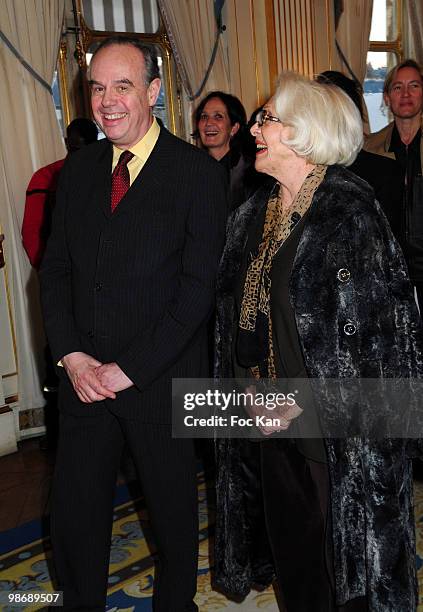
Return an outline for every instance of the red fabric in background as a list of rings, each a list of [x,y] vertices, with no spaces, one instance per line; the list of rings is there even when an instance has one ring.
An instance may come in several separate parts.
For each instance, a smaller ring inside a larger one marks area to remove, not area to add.
[[[46,215],[52,212],[47,208],[54,200],[60,172],[64,164],[65,158],[45,166],[35,172],[31,179],[27,189],[26,196],[24,216],[22,227],[22,233],[23,245],[32,266],[38,269],[40,265],[44,252],[46,244],[46,237],[42,235],[46,220]]]

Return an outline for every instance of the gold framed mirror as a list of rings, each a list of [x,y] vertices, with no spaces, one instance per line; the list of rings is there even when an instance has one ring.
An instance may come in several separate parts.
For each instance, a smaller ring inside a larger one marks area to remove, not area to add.
[[[68,28],[62,41],[59,54],[57,74],[62,103],[62,113],[64,128],[74,117],[83,115],[90,116],[90,99],[86,73],[93,51],[105,39],[114,35],[126,37],[137,37],[144,43],[155,45],[157,52],[162,81],[162,87],[157,104],[154,109],[154,114],[160,118],[165,126],[176,135],[184,137],[184,126],[180,100],[180,85],[170,43],[158,10],[156,15],[157,31],[142,33],[130,31],[120,31],[108,29],[93,29],[87,23],[84,16],[84,6],[90,7],[89,15],[91,23],[96,23],[92,13],[92,3],[88,0],[77,0],[75,16],[76,23],[74,28]],[[69,74],[73,72],[75,81],[75,69],[70,70],[69,62],[76,64],[80,82],[78,87],[70,82]],[[102,24],[105,28],[117,25],[128,25],[121,20],[106,19],[102,18]],[[113,8],[112,3],[108,0],[103,0],[103,15]],[[129,25],[140,25],[133,18]],[[79,96],[83,99],[75,100],[71,98]],[[142,8],[142,0],[139,0],[139,7]],[[72,45],[76,51],[71,52]]]

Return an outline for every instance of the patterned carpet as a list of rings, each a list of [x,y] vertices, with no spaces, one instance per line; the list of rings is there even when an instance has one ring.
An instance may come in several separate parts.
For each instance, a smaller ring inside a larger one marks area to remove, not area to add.
[[[135,504],[131,502],[122,505],[116,509],[113,533],[109,581],[109,591],[107,612],[150,612],[153,580],[152,560],[149,556],[144,534],[148,537],[148,526],[145,513],[138,499]],[[199,484],[199,520],[200,524],[199,541],[199,563],[196,602],[202,612],[212,612],[238,610],[244,611],[267,610],[271,612],[278,612],[272,588],[263,593],[255,593],[240,605],[229,601],[222,595],[211,589],[210,580],[209,526],[214,522],[212,491],[208,489],[202,475]]]
[[[146,514],[141,499],[116,504],[115,510],[110,567],[107,612],[151,612],[151,599],[154,574],[153,562],[144,536],[150,537]],[[41,528],[39,523],[33,525],[29,524],[15,533],[0,533],[0,551],[9,550],[0,555],[0,590],[33,590],[49,592],[53,590],[51,583],[49,568],[49,539],[41,537]],[[225,597],[211,589],[210,576],[209,525],[213,524],[213,510],[212,491],[208,490],[203,476],[200,475],[199,485],[200,533],[200,555],[198,575],[198,591],[196,600],[201,612],[251,612],[255,611],[278,612],[272,588],[262,593],[253,592],[241,605],[228,601]],[[420,598],[419,612],[423,612],[423,483],[417,483],[415,490],[415,508],[417,532],[417,566],[419,570]],[[42,610],[41,606],[26,606],[20,610]],[[0,606],[1,612],[11,612],[17,609],[6,606]],[[18,548],[10,549],[11,537],[20,544]],[[34,537],[38,529],[38,538]],[[22,538],[27,543],[21,544]]]

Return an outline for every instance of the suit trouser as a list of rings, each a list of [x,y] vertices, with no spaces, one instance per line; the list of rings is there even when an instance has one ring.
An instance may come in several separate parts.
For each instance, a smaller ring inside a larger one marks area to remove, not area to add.
[[[171,425],[147,424],[116,417],[106,411],[98,416],[83,417],[61,414],[59,442],[53,487],[51,532],[54,560],[59,588],[64,591],[64,610],[105,610],[115,487],[122,449],[126,441],[131,452],[142,485],[158,556],[156,568],[153,604],[155,612],[190,612],[197,609],[192,600],[196,591],[198,548],[198,521],[196,460],[192,440],[171,439]]]

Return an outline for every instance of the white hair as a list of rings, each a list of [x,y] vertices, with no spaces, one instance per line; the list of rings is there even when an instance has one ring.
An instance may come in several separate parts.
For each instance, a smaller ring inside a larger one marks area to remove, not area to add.
[[[307,159],[310,163],[327,165],[338,164],[347,166],[353,163],[363,143],[363,128],[361,116],[355,105],[347,95],[338,86],[319,83],[294,72],[286,71],[279,76],[277,87],[273,100],[276,114],[283,124],[291,127],[291,138],[282,141],[299,156]]]

